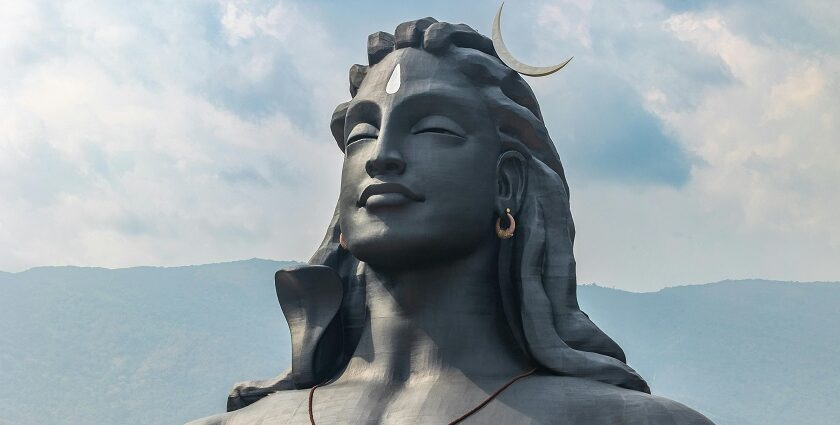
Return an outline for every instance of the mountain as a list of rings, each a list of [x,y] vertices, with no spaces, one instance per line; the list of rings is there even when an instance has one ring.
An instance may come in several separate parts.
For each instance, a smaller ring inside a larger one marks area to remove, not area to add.
[[[836,401],[840,386],[840,283],[796,283],[759,280],[743,280],[669,288],[653,293],[633,293],[593,286],[583,286],[578,289],[581,306],[597,324],[623,347],[630,363],[651,385],[653,392],[677,400],[702,412],[718,424],[840,424],[840,405]]]
[[[227,392],[235,381],[272,377],[289,365],[289,336],[273,290],[273,271],[295,263],[254,259],[227,263],[172,268],[144,267],[111,270],[99,268],[41,267],[18,273],[0,273],[0,424],[28,425],[75,424],[174,424],[223,411]],[[678,400],[706,414],[718,424],[840,424],[840,408],[833,402],[840,390],[840,346],[836,333],[840,323],[840,283],[799,283],[746,280],[670,288],[651,293],[634,293],[592,285],[579,286],[580,304],[593,320],[625,349],[629,363],[648,379],[654,393]]]
[[[175,424],[225,409],[225,396],[234,381],[277,375],[289,362],[289,336],[273,290],[273,274],[277,269],[294,263],[257,260],[174,268],[142,267],[115,270],[73,267],[41,267],[0,279],[0,419],[19,425],[95,424]]]

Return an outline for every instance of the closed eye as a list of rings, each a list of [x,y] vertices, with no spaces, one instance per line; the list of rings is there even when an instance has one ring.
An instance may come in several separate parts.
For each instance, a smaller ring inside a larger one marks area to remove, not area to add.
[[[435,127],[430,128],[426,128],[415,131],[413,134],[431,133],[449,135],[459,137],[464,137],[452,131],[444,128]]]
[[[466,137],[466,131],[457,123],[449,117],[438,115],[429,115],[418,121],[411,129],[411,134],[437,134],[457,137],[463,139]]]
[[[379,134],[379,130],[374,126],[368,123],[359,123],[353,127],[348,136],[346,146],[359,141],[373,139],[377,139]]]
[[[372,134],[358,134],[360,135],[355,135],[351,137],[348,139],[346,144],[348,145],[358,141],[369,139],[375,139],[379,136]]]

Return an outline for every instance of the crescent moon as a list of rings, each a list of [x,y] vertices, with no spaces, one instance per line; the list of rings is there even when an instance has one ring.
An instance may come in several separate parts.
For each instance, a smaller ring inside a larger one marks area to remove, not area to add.
[[[523,63],[514,58],[504,43],[501,33],[500,26],[500,19],[504,3],[502,3],[499,8],[494,20],[492,32],[492,42],[497,54],[503,63],[515,71],[523,75],[535,77],[545,76],[558,71],[571,61],[573,57],[571,57],[564,62],[554,66],[540,67],[531,66]]]

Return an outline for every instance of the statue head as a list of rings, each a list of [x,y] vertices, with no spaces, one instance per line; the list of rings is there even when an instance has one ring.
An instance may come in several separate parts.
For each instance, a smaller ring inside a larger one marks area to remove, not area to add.
[[[345,154],[339,203],[339,225],[354,257],[371,265],[390,268],[429,266],[434,263],[451,261],[470,253],[492,236],[496,195],[497,163],[500,146],[498,133],[479,92],[448,56],[437,56],[418,48],[403,48],[393,52],[371,67],[347,109],[341,142]]]
[[[345,155],[338,211],[340,227],[353,255],[366,263],[382,267],[414,267],[442,261],[452,261],[475,250],[478,245],[492,242],[494,220],[508,209],[517,216],[527,186],[528,166],[532,153],[525,143],[540,144],[550,149],[549,156],[557,157],[541,121],[540,112],[532,92],[521,77],[495,57],[492,42],[466,26],[440,23],[429,18],[401,24],[393,35],[380,32],[369,37],[369,66],[354,65],[350,72],[352,100],[337,107],[332,124],[333,135]],[[554,164],[562,177],[562,170],[557,159]]]
[[[351,100],[336,107],[330,128],[344,156],[340,197],[325,239],[309,263],[328,266],[337,272],[344,290],[339,313],[330,325],[333,331],[319,334],[303,352],[314,362],[329,364],[295,386],[310,386],[328,379],[353,352],[365,314],[364,267],[415,268],[456,260],[487,244],[498,244],[498,282],[505,314],[520,349],[540,367],[558,374],[585,377],[641,391],[649,391],[646,382],[625,364],[624,352],[580,311],[576,297],[575,263],[572,248],[575,232],[569,206],[569,192],[560,158],[546,130],[536,98],[522,77],[498,58],[492,41],[465,25],[444,23],[427,18],[400,24],[393,35],[378,31],[368,39],[368,66],[354,65],[350,71]],[[517,232],[512,239],[501,241],[493,234],[494,222],[508,208],[517,219]],[[348,242],[348,250],[338,244],[341,233]]]

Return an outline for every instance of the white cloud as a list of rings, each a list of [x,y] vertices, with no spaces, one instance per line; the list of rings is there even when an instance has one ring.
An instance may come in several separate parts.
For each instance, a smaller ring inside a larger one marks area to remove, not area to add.
[[[580,178],[574,162],[565,164],[572,176],[573,209],[579,231],[576,250],[580,280],[619,285],[627,288],[652,289],[681,282],[697,283],[728,278],[760,277],[795,280],[840,280],[840,225],[834,213],[840,209],[840,166],[840,128],[837,121],[840,114],[840,57],[835,53],[791,42],[802,38],[785,32],[784,43],[776,40],[773,26],[761,28],[766,33],[754,34],[745,8],[719,7],[678,14],[655,2],[625,2],[581,5],[550,2],[540,7],[535,37],[541,57],[560,57],[571,52],[577,57],[561,77],[533,81],[545,115],[569,103],[588,102],[586,96],[574,97],[579,86],[604,87],[606,77],[623,80],[638,93],[639,107],[653,114],[677,144],[698,158],[687,184],[678,188],[636,186]],[[569,130],[556,120],[547,122],[557,141]],[[606,127],[622,120],[603,110],[597,119]],[[814,19],[818,5],[811,4],[804,13],[822,25],[831,20],[825,15]],[[785,10],[764,9],[762,18],[771,21]],[[568,141],[558,147],[562,155],[571,151]],[[575,134],[585,145],[587,133]],[[611,93],[617,103],[622,100],[620,93]],[[625,161],[638,161],[631,154]]]
[[[759,228],[808,233],[817,238],[824,238],[836,249],[840,243],[840,225],[833,212],[840,209],[839,189],[840,171],[836,164],[840,156],[840,127],[836,119],[840,116],[840,59],[826,54],[805,52],[774,45],[759,45],[733,33],[720,15],[683,14],[670,17],[664,26],[680,39],[722,59],[735,78],[735,83],[711,88],[703,93],[695,110],[675,111],[666,107],[651,105],[652,109],[679,135],[679,139],[702,157],[707,165],[696,170],[694,178],[698,191],[712,202],[742,211],[745,224]]]
[[[593,0],[563,0],[558,2],[549,4],[542,6],[537,18],[538,25],[545,28],[551,28],[553,33],[562,38],[575,40],[583,46],[587,48],[591,48],[591,44],[590,25]]]
[[[0,2],[0,169],[0,270],[17,270],[47,263],[110,266],[184,264],[257,257],[305,260],[319,243],[337,194],[341,157],[326,126],[333,106],[348,97],[345,69],[364,58],[364,35],[389,25],[346,22],[355,7],[338,5],[326,18],[312,4],[290,1],[91,2],[78,0],[63,2]],[[783,44],[764,34],[752,34],[745,8],[721,7],[677,14],[655,1],[605,3],[568,0],[538,4],[535,9],[506,7],[504,28],[518,56],[542,64],[574,54],[576,59],[560,75],[531,81],[562,156],[568,157],[572,143],[588,144],[587,128],[570,129],[556,112],[587,107],[587,87],[600,88],[597,113],[586,125],[629,124],[620,114],[657,121],[678,146],[698,158],[687,182],[669,186],[587,178],[574,161],[567,161],[572,187],[572,205],[579,231],[576,251],[581,279],[636,289],[737,277],[837,280],[840,276],[840,226],[837,222],[840,140],[840,59],[836,53],[797,45],[789,33]],[[809,3],[802,12],[823,34],[837,35],[837,16],[830,4]],[[382,7],[376,20],[394,24],[408,18]],[[644,114],[626,114],[635,103]]]
[[[253,16],[249,13],[241,11],[234,2],[229,2],[226,6],[225,13],[221,20],[226,33],[228,37],[228,42],[233,46],[237,45],[240,40],[251,38],[255,35],[256,30]]]
[[[16,76],[15,84],[4,87],[0,103],[0,173],[0,270],[16,270],[45,263],[112,266],[194,263],[250,257],[305,259],[319,242],[334,205],[341,157],[325,125],[311,131],[309,124],[275,109],[253,118],[207,94],[207,71],[217,78],[260,83],[274,79],[296,78],[310,85],[319,103],[296,105],[307,116],[325,117],[346,91],[340,76],[328,76],[322,68],[298,74],[294,60],[302,61],[307,54],[317,64],[339,59],[329,53],[327,38],[316,24],[308,25],[304,15],[296,14],[297,30],[306,26],[310,36],[305,43],[252,33],[274,56],[243,44],[209,56],[206,34],[194,5],[185,5],[173,19],[168,5],[144,5],[142,12],[68,2],[53,10],[31,7],[18,13],[21,24],[2,27],[18,42],[1,50],[5,76]],[[26,59],[33,39],[60,40],[60,48]],[[292,67],[283,69],[279,54],[293,57]],[[197,26],[185,28],[183,23],[192,19]]]

